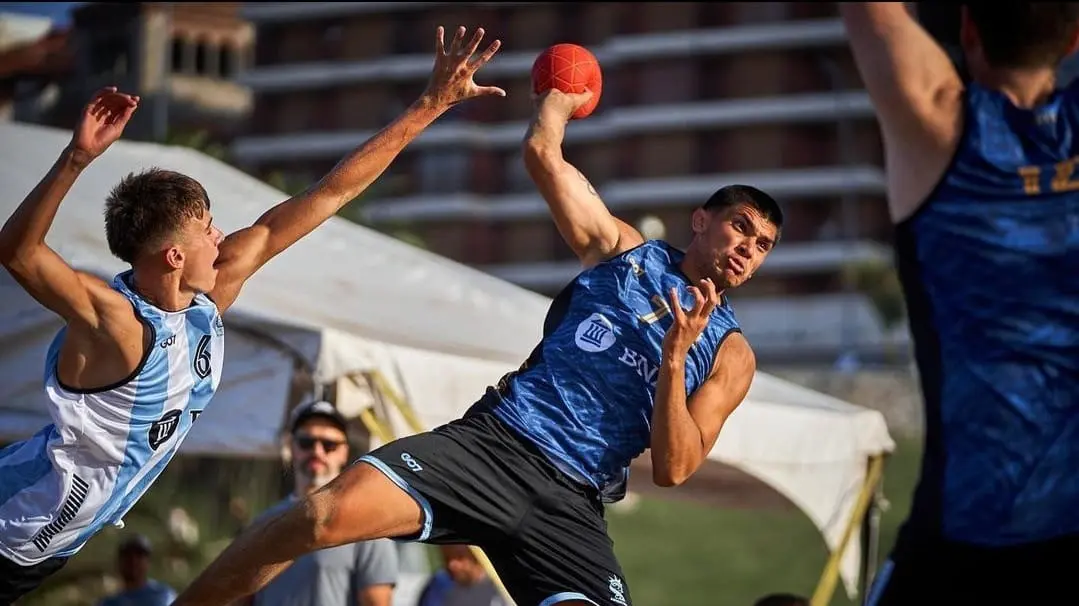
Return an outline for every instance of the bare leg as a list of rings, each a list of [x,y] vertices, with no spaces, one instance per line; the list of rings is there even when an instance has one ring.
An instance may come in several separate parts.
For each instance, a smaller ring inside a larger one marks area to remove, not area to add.
[[[255,593],[288,567],[295,558],[310,552],[357,541],[419,533],[423,523],[423,514],[418,504],[406,493],[375,468],[365,463],[357,463],[348,468],[326,486],[296,504],[280,515],[247,529],[228,546],[173,602],[173,606],[212,606],[228,604],[237,599]]]

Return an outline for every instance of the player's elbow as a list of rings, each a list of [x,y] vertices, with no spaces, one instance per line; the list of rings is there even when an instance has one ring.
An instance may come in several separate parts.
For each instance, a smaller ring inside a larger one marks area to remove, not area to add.
[[[563,158],[560,146],[554,144],[537,137],[529,137],[523,142],[522,155],[526,169],[534,179],[547,175],[553,175],[563,163]]]
[[[670,469],[661,469],[653,467],[653,483],[657,486],[667,488],[680,486],[686,482],[692,474],[685,471]]]
[[[653,483],[658,486],[667,488],[679,486],[683,484],[692,476],[696,469],[695,465],[688,461],[653,461],[652,471]]]
[[[4,238],[0,238],[0,264],[11,274],[16,278],[23,277],[30,275],[34,266],[37,251],[34,246],[21,245],[15,242],[9,242]]]
[[[8,228],[0,230],[0,264],[10,271],[13,271],[27,251],[28,247],[22,244],[21,239],[12,234]]]

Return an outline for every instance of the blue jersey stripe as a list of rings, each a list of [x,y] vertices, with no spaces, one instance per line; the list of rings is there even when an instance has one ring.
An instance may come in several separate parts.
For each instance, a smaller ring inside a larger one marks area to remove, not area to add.
[[[51,461],[39,455],[56,429],[50,426],[41,430],[27,441],[10,445],[0,451],[0,507],[4,504],[13,496],[38,482],[52,471]]]
[[[102,526],[119,521],[120,514],[126,511],[125,506],[132,481],[154,453],[149,444],[149,437],[145,428],[147,420],[160,418],[166,405],[168,389],[159,390],[163,381],[166,386],[173,380],[169,371],[169,353],[158,345],[174,335],[162,319],[149,316],[158,336],[154,345],[155,350],[151,355],[151,359],[135,382],[136,394],[129,415],[128,433],[122,462],[110,495],[98,511],[92,522],[79,536],[73,545],[80,546],[90,539]]]

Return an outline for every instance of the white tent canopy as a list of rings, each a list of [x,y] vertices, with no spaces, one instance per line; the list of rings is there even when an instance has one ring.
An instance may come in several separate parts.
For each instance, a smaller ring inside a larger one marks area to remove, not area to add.
[[[539,340],[548,299],[453,262],[336,218],[267,265],[250,281],[225,319],[228,326],[227,356],[221,390],[184,445],[182,452],[238,456],[275,456],[295,365],[306,365],[320,383],[329,383],[353,373],[378,371],[414,406],[425,426],[433,426],[457,417],[503,374],[517,367]],[[865,477],[867,457],[891,451],[894,446],[881,415],[758,372],[747,401],[732,416],[710,457],[744,470],[764,480],[801,508],[821,531],[831,548],[838,542]],[[85,171],[60,210],[47,242],[76,267],[108,278],[125,267],[108,253],[104,238],[102,203],[110,188],[128,172],[154,166],[180,171],[201,181],[210,194],[215,223],[227,233],[251,224],[260,214],[286,196],[278,191],[195,150],[121,141]],[[0,440],[23,439],[49,422],[41,402],[44,353],[59,324],[3,273],[0,287]],[[69,140],[69,132],[8,122],[0,125],[0,211],[6,218],[43,175]],[[841,570],[850,591],[858,576],[858,542],[848,547]]]

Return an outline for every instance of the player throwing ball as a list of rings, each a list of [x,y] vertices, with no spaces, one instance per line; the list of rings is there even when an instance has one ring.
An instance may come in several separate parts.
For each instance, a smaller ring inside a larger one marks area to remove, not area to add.
[[[29,439],[0,450],[0,604],[9,604],[57,571],[104,525],[118,524],[166,466],[217,389],[221,376],[225,332],[221,314],[232,305],[246,280],[264,264],[320,225],[363,191],[387,168],[400,151],[432,122],[456,103],[482,95],[505,95],[501,88],[476,86],[472,75],[498,51],[497,40],[481,55],[474,55],[484,33],[478,29],[469,43],[461,27],[445,52],[439,27],[437,57],[427,91],[395,121],[349,155],[315,185],[266,212],[254,225],[225,237],[214,224],[207,192],[194,178],[157,168],[122,179],[106,200],[106,236],[111,251],[132,267],[109,282],[71,268],[44,241],[59,205],[81,172],[119,138],[140,99],[107,88],[96,95],[86,108],[72,140],[51,169],[0,230],[0,261],[31,296],[66,321],[48,353],[45,372],[46,401],[54,422]]]
[[[556,225],[585,268],[553,301],[545,323],[543,339],[522,367],[492,388],[460,419],[426,433],[400,439],[370,453],[328,485],[278,517],[241,535],[178,599],[177,606],[224,604],[258,589],[302,553],[356,541],[389,537],[433,543],[478,545],[487,553],[517,606],[631,604],[630,595],[604,522],[604,503],[623,496],[630,462],[650,447],[655,482],[663,487],[681,484],[704,462],[728,416],[745,397],[755,371],[755,360],[723,293],[747,281],[775,246],[783,220],[775,200],[753,187],[734,185],[720,189],[689,216],[694,236],[686,252],[661,241],[646,242],[636,230],[613,216],[591,186],[561,155],[562,136],[568,120],[591,96],[550,91],[540,98],[524,146],[527,168],[550,206]]]

